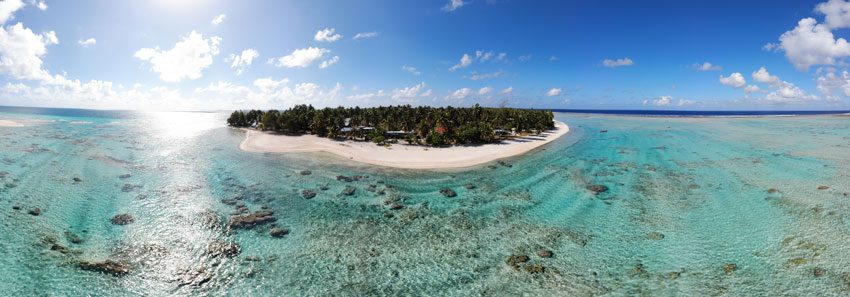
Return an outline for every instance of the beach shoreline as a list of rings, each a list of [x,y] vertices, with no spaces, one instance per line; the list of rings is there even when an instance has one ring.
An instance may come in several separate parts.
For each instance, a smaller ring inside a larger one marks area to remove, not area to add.
[[[292,153],[325,152],[350,160],[362,163],[387,167],[410,169],[445,169],[470,167],[505,158],[523,154],[557,139],[569,132],[569,126],[562,122],[555,120],[555,129],[546,131],[536,136],[527,136],[506,140],[500,143],[468,146],[431,147],[398,143],[385,148],[370,142],[360,141],[340,141],[321,137],[314,135],[301,135],[297,136],[283,135],[249,129],[243,129],[247,135],[240,144],[240,148],[244,151],[262,153]]]
[[[23,127],[24,125],[20,123],[14,121],[8,120],[4,120],[0,119],[0,127]]]

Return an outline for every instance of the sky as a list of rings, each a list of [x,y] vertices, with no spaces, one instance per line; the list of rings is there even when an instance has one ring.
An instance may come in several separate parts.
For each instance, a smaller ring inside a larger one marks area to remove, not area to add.
[[[110,109],[173,110],[283,109],[299,103],[318,107],[398,105],[467,106],[471,105],[571,109],[795,110],[850,109],[850,73],[847,69],[850,45],[845,38],[850,32],[850,0],[810,1],[546,1],[492,0],[375,1],[367,0],[333,1],[228,1],[180,0],[114,1],[0,0],[0,105]]]

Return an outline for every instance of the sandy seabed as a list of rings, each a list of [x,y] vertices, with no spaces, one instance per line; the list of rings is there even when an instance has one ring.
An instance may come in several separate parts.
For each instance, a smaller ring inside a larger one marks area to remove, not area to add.
[[[562,122],[555,120],[555,128],[534,136],[517,137],[500,143],[469,146],[429,147],[417,145],[400,144],[394,144],[388,147],[382,147],[370,142],[360,141],[342,141],[310,135],[291,136],[246,129],[246,138],[240,145],[240,149],[251,152],[292,153],[315,152],[328,152],[358,162],[389,167],[412,169],[426,169],[459,168],[474,166],[495,160],[518,155],[525,153],[550,142],[569,132],[569,126]]]

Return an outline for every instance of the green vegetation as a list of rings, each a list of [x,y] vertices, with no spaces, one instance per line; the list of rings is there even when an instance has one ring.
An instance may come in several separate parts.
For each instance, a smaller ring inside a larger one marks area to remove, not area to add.
[[[307,105],[299,105],[283,111],[271,110],[263,112],[259,110],[241,111],[234,111],[227,120],[228,125],[236,127],[255,127],[260,130],[273,131],[290,134],[314,134],[322,137],[337,138],[359,139],[382,143],[387,139],[403,139],[410,143],[423,143],[431,145],[476,144],[496,142],[513,133],[534,133],[554,128],[553,113],[548,110],[535,110],[504,108],[483,108],[477,105],[470,108],[438,107],[412,107],[408,105],[368,108],[346,108],[342,107],[317,109]]]

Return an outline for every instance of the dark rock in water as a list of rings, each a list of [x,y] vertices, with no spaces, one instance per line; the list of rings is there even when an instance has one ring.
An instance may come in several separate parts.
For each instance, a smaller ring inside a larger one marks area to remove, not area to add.
[[[302,191],[302,197],[306,199],[311,199],[315,197],[317,195],[316,192],[315,192],[311,190],[306,190],[306,189]]]
[[[387,206],[392,210],[399,210],[404,208],[405,207],[401,204],[393,202],[392,202]]]
[[[310,175],[313,173],[309,170],[302,170],[304,171],[300,171],[300,175],[307,176],[305,175]]]
[[[122,187],[122,192],[130,192],[135,190],[136,189],[141,188],[141,186],[137,185],[130,184],[128,183],[129,184],[124,184]]]
[[[477,186],[473,184],[469,183],[471,184],[466,184],[464,187],[467,189],[471,190],[476,188]]]
[[[119,175],[119,179],[126,179],[131,177],[131,174],[127,173],[129,174],[125,174]]]
[[[653,240],[661,240],[665,238],[665,235],[659,232],[650,232],[647,234],[647,238]]]
[[[339,175],[335,178],[339,181],[350,182],[354,181],[354,178],[346,176],[340,175]]]
[[[493,165],[488,165],[487,168],[492,169],[497,169],[497,166]]]
[[[275,227],[270,230],[270,235],[273,237],[280,238],[290,233],[290,230],[285,228]]]
[[[54,243],[51,247],[50,249],[53,251],[56,251],[63,254],[67,254],[71,251],[67,247]]]
[[[119,214],[112,217],[110,221],[113,225],[126,225],[131,223],[134,221],[134,217],[127,213],[123,213],[125,214]]]
[[[206,210],[205,212],[201,213],[201,218],[200,218],[202,226],[208,229],[213,229],[221,227],[221,219],[218,214],[214,211],[210,210]]]
[[[235,243],[218,240],[214,240],[208,245],[206,254],[212,257],[225,257],[229,258],[237,256],[241,251],[241,246]]]
[[[444,196],[449,198],[456,197],[457,195],[457,193],[453,190],[448,188],[444,188],[440,190],[440,193]]]
[[[222,199],[221,202],[226,205],[235,205],[237,204],[237,200],[229,198],[224,198],[226,199]]]
[[[65,231],[65,233],[64,233],[67,240],[73,244],[80,244],[84,242],[84,241],[81,237],[70,231]]]
[[[691,190],[700,189],[700,186],[696,184],[689,184],[688,187],[688,189],[693,189]]]
[[[813,270],[813,275],[816,277],[820,277],[826,274],[826,270],[822,268],[818,267],[815,267]]]
[[[28,214],[35,216],[39,216],[41,213],[41,209],[39,208],[33,208],[28,211]]]
[[[534,264],[536,265],[529,265],[524,267],[524,270],[528,273],[534,274],[541,273],[545,272],[545,267],[539,264]]]
[[[842,274],[842,279],[845,285],[849,290],[850,288],[850,272],[845,272],[843,273]]]
[[[17,205],[15,205],[11,207],[13,208],[11,209],[16,210],[21,210],[21,206]]]
[[[603,185],[588,185],[586,188],[586,189],[591,191],[595,195],[608,191],[609,189],[607,186]]]
[[[124,276],[130,273],[130,266],[125,263],[121,263],[109,260],[103,261],[84,261],[77,262],[77,266],[81,269],[85,270],[98,272],[106,274],[110,274],[114,276]]]
[[[272,211],[264,210],[263,211],[259,211],[249,214],[241,215],[237,215],[230,218],[228,225],[228,229],[249,229],[255,226],[275,222],[276,220]]]
[[[772,194],[779,193],[780,191],[779,190],[774,188],[771,188],[766,191],[770,194]]]
[[[512,167],[512,164],[507,163],[503,161],[497,161],[498,164],[504,167],[508,167],[508,168]]]
[[[731,275],[736,269],[737,271],[737,265],[733,263],[728,263],[723,266],[723,268],[724,272],[728,275]]]
[[[351,196],[355,194],[356,190],[356,188],[354,187],[348,186],[340,193],[343,195],[347,196]]]
[[[318,188],[322,191],[325,191],[330,189],[330,187],[326,185],[322,185]]]
[[[79,177],[74,177],[72,180],[76,183],[82,182],[82,179]]]
[[[826,190],[830,188],[829,186],[822,185],[817,188],[819,190]]]
[[[527,262],[531,259],[526,255],[510,255],[506,260],[506,264],[510,265],[516,269],[518,269],[520,264],[526,262]]]
[[[553,252],[550,250],[542,249],[538,251],[538,256],[540,256],[542,258],[550,258],[553,256]]]

